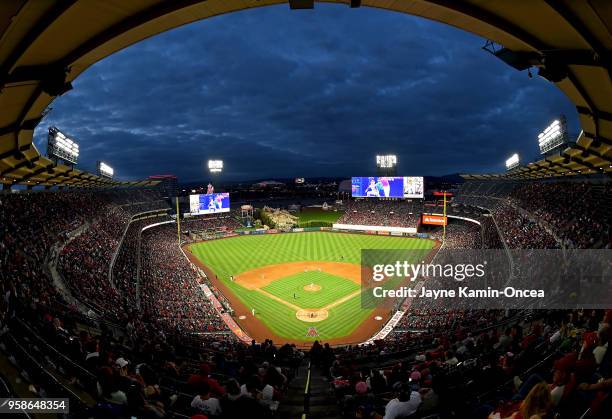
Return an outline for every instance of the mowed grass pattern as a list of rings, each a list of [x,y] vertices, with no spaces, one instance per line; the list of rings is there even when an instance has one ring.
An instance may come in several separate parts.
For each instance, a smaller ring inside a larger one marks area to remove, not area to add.
[[[288,262],[311,261],[345,262],[359,264],[362,249],[402,249],[421,250],[413,253],[418,260],[424,258],[432,249],[434,242],[430,240],[387,236],[322,232],[305,233],[250,235],[210,241],[195,244],[190,247],[192,253],[215,273],[220,280],[248,307],[256,309],[256,316],[275,334],[285,338],[305,341],[317,339],[305,337],[310,326],[316,327],[319,334],[319,339],[326,340],[349,335],[373,311],[362,309],[359,295],[331,309],[326,320],[315,323],[305,323],[295,318],[295,310],[255,290],[249,290],[229,280],[229,275],[236,275],[260,267]],[[290,291],[291,298],[286,301],[299,306],[293,299]],[[349,293],[348,291],[337,298]]]
[[[311,223],[318,223],[316,222],[326,223],[330,226],[334,223],[343,215],[343,211],[325,210],[318,208],[304,208],[299,214],[299,223],[301,227],[307,226]]]
[[[322,308],[351,293],[360,289],[359,285],[350,280],[322,272],[314,271],[310,271],[286,277],[275,281],[262,289],[301,308]],[[321,286],[320,291],[305,291],[304,287],[311,284],[315,284]]]

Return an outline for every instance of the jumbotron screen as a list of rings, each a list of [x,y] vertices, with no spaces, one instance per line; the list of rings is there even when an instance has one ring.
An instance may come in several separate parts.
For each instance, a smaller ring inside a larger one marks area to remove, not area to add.
[[[423,177],[375,177],[352,177],[352,197],[371,197],[410,198],[424,198],[424,186]]]
[[[404,186],[404,177],[352,177],[352,197],[388,197],[403,198]]]
[[[424,177],[404,177],[404,191],[403,198],[424,198]]]
[[[230,212],[230,200],[229,193],[214,193],[212,194],[198,194],[190,195],[190,213],[193,215],[197,215],[219,213]]]

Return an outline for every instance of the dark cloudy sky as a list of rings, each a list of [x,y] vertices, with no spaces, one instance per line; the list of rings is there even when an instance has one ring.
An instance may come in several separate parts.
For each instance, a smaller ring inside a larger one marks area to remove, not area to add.
[[[579,132],[574,106],[555,86],[536,76],[532,80],[482,50],[483,39],[451,27],[407,15],[368,8],[350,9],[345,6],[317,4],[315,11],[290,11],[287,5],[262,8],[212,18],[162,34],[121,51],[90,68],[74,84],[75,89],[52,103],[53,110],[36,131],[36,144],[43,153],[46,148],[46,129],[52,124],[77,138],[81,145],[81,169],[95,170],[95,161],[101,159],[114,166],[119,179],[142,178],[152,174],[175,173],[181,181],[207,179],[203,163],[209,158],[222,158],[226,164],[225,180],[302,176],[336,176],[367,175],[374,171],[374,154],[392,151],[398,155],[401,175],[439,175],[460,172],[502,171],[504,159],[516,151],[527,161],[537,157],[537,133],[558,114],[567,114],[571,134]]]

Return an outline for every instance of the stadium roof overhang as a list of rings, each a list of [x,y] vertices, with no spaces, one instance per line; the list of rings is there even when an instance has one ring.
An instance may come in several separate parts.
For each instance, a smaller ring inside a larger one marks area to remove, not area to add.
[[[51,161],[41,156],[32,143],[33,132],[53,99],[71,88],[71,82],[90,66],[113,53],[139,41],[184,24],[222,14],[255,7],[284,3],[293,8],[312,8],[313,0],[108,0],[97,2],[70,0],[13,0],[0,2],[0,174],[0,182],[28,184],[32,183],[93,186],[97,183],[112,186],[112,182],[63,166],[51,167]],[[355,7],[368,6],[406,13],[438,21],[469,31],[505,47],[499,57],[517,68],[538,67],[542,75],[553,81],[576,105],[584,135],[579,148],[566,151],[574,161],[575,153],[589,153],[584,159],[609,161],[612,153],[612,83],[611,79],[612,21],[612,3],[608,0],[574,1],[570,0],[491,1],[471,0],[330,0]]]
[[[594,146],[593,139],[587,137],[583,131],[575,143],[536,162],[532,162],[501,174],[468,174],[460,175],[467,180],[532,180],[570,176],[601,175],[610,176],[612,172],[612,161],[610,151],[612,146],[610,142]]]

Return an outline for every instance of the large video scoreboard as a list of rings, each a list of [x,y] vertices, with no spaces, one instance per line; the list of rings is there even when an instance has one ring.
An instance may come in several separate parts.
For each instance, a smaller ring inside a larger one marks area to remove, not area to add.
[[[220,213],[230,212],[230,200],[229,193],[213,193],[211,194],[198,194],[190,195],[190,213],[193,215],[198,215]]]
[[[352,197],[397,198],[404,198],[409,199],[420,198],[424,198],[424,181],[423,177],[373,177],[352,177]]]

